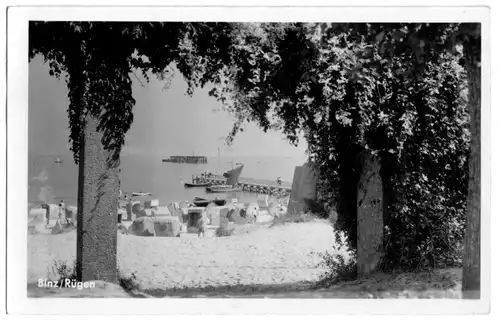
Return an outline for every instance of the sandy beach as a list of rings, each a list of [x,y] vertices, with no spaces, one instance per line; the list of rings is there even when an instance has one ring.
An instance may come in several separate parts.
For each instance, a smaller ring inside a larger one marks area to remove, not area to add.
[[[185,234],[180,238],[146,237],[118,234],[118,266],[121,276],[129,277],[134,273],[139,291],[131,293],[126,291],[119,285],[97,282],[96,288],[79,290],[71,289],[49,289],[36,287],[38,279],[52,277],[50,271],[56,261],[65,261],[71,266],[76,256],[76,231],[55,235],[28,235],[28,296],[33,297],[192,297],[301,298],[461,298],[461,268],[444,269],[431,272],[388,274],[377,274],[370,277],[337,284],[328,288],[315,289],[311,288],[325,269],[317,266],[320,262],[319,252],[333,252],[334,233],[327,221],[315,220],[307,223],[292,223],[274,226],[264,225],[238,228],[238,235],[227,237],[214,237],[212,232],[205,238],[199,238],[194,234]]]
[[[320,261],[318,253],[332,251],[333,231],[330,225],[324,221],[315,221],[307,223],[296,223],[263,228],[239,235],[227,237],[214,237],[213,233],[204,238],[199,238],[194,234],[184,235],[180,238],[156,237],[146,237],[118,234],[118,267],[122,275],[127,277],[134,273],[141,290],[162,290],[166,292],[181,289],[188,290],[208,287],[215,288],[235,286],[269,287],[269,285],[298,287],[303,283],[315,281],[324,270],[316,267]],[[57,235],[30,235],[28,241],[28,284],[34,284],[40,277],[47,277],[55,261],[65,261],[71,266],[76,256],[76,231]]]

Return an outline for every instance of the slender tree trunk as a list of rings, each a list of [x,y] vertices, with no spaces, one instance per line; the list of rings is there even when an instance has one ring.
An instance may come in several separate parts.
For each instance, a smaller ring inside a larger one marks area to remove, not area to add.
[[[82,135],[79,165],[78,200],[77,249],[77,279],[81,281],[100,280],[111,282],[116,282],[117,276],[116,256],[117,252],[117,213],[119,193],[118,163],[112,160],[113,153],[105,149],[102,142],[103,135],[97,129],[98,119],[88,112]]]
[[[471,44],[464,46],[465,50],[466,65],[468,80],[468,108],[470,116],[470,127],[471,137],[469,163],[469,176],[467,210],[467,222],[465,236],[463,264],[463,279],[462,283],[463,297],[476,299],[480,298],[481,246],[481,229],[480,225],[481,219],[481,149],[480,141],[481,133],[481,83],[480,50],[480,38]]]
[[[382,256],[383,232],[383,189],[380,171],[381,167],[379,158],[370,154],[369,152],[364,152],[363,161],[363,169],[358,183],[357,210],[357,268],[358,276],[363,276],[368,275],[376,271]]]

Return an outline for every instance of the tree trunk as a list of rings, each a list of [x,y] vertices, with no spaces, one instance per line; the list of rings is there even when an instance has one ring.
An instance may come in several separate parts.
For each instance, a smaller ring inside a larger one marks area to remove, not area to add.
[[[362,160],[363,168],[358,184],[357,209],[357,268],[358,276],[363,276],[368,275],[376,271],[382,256],[383,232],[383,189],[380,171],[381,167],[379,158],[368,152],[364,152],[363,161]]]
[[[78,281],[102,280],[110,282],[117,282],[116,256],[117,252],[117,213],[119,193],[118,164],[113,158],[114,154],[104,148],[102,141],[103,135],[97,129],[98,119],[88,112],[82,135],[79,165],[78,200],[77,245],[77,277]]]
[[[463,264],[463,274],[462,289],[464,298],[480,299],[480,295],[481,249],[480,243],[481,233],[480,227],[481,217],[481,147],[480,143],[481,131],[481,77],[480,56],[480,38],[471,44],[464,45],[465,51],[466,65],[468,81],[468,109],[470,116],[470,127],[471,137],[469,163],[469,175],[467,209],[467,220],[465,236]]]

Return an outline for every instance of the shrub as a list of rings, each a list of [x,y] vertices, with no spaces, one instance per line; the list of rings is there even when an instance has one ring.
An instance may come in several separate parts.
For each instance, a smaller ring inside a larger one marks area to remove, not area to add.
[[[77,277],[76,272],[76,260],[74,260],[73,265],[72,267],[67,264],[67,261],[58,261],[54,260],[54,264],[51,271],[52,271],[53,275],[57,277],[57,281],[59,282],[58,286],[66,286],[62,283],[67,279],[72,280],[76,280]]]
[[[124,290],[128,292],[139,289],[139,285],[137,282],[137,277],[135,273],[136,272],[131,273],[129,277],[124,275],[120,272],[118,272],[118,280],[119,284]]]
[[[336,238],[337,242],[334,246],[334,252],[319,253],[321,260],[318,266],[326,269],[326,271],[321,275],[319,280],[316,285],[317,288],[327,288],[338,282],[351,280],[355,280],[357,277],[357,265],[355,252],[351,249],[346,236],[341,232],[336,232]]]
[[[73,266],[69,266],[66,261],[54,261],[54,265],[51,269],[52,273],[57,277],[58,286],[66,286],[62,283],[67,279],[72,281],[77,279],[76,270],[76,260],[73,261]],[[128,292],[139,289],[139,285],[137,282],[137,277],[135,273],[133,273],[128,276],[124,275],[119,271],[117,271],[118,281],[119,285],[126,291]]]
[[[321,273],[320,279],[316,285],[317,288],[327,288],[337,283],[342,281],[355,280],[357,277],[357,265],[355,257],[350,257],[346,259],[345,255],[339,254],[335,254],[326,252],[320,254],[322,260],[320,264],[321,267],[325,267],[326,271],[322,274]]]
[[[394,195],[395,201],[389,208],[390,214],[389,218],[390,224],[385,226],[384,233],[384,243],[385,249],[382,269],[400,268],[404,270],[441,267],[461,264],[462,250],[461,246],[465,229],[465,214],[466,208],[465,199],[453,197],[453,190],[434,183],[428,183],[421,174],[409,173],[402,183],[395,183],[394,187],[399,191]]]

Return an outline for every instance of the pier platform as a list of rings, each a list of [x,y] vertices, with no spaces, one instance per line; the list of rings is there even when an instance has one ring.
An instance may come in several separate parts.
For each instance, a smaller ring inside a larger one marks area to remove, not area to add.
[[[285,183],[281,185],[272,185],[256,180],[252,180],[240,179],[236,186],[236,187],[241,188],[243,192],[250,192],[254,193],[270,195],[275,196],[281,196],[279,197],[290,195],[291,191],[291,184]],[[193,183],[198,184],[206,183],[214,185],[226,185],[226,178],[222,176],[203,176],[197,175],[192,178]]]

